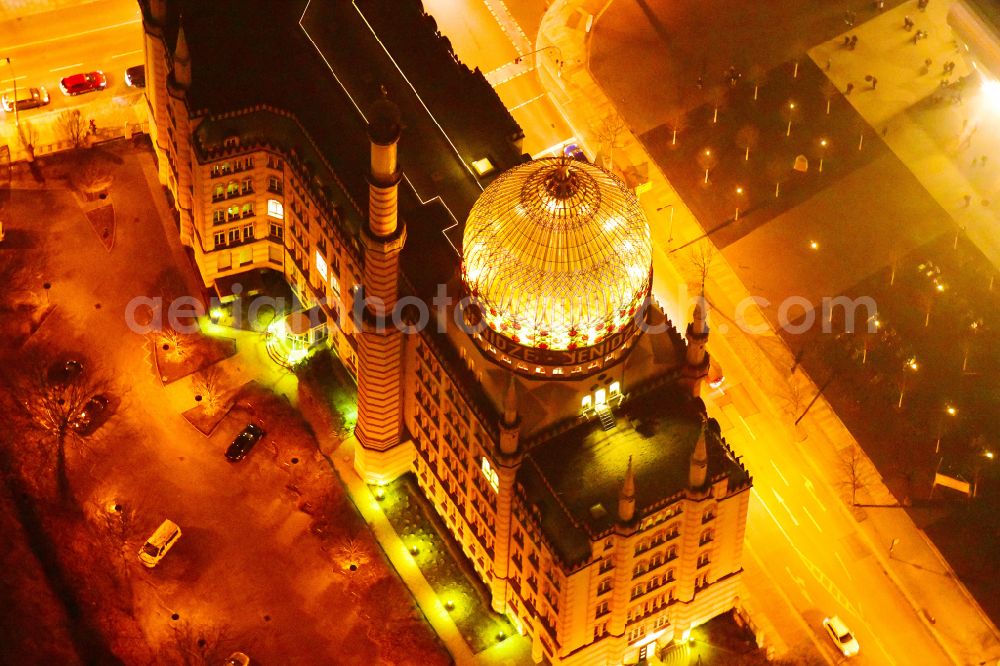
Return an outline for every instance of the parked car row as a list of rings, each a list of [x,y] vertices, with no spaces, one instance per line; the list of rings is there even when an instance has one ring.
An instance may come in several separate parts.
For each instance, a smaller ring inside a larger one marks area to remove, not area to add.
[[[0,98],[0,106],[5,112],[24,111],[47,105],[50,101],[50,97],[45,87],[19,86],[16,92],[4,93]],[[107,76],[100,70],[75,74],[63,78],[60,82],[60,89],[64,95],[72,96],[104,90],[108,84]],[[145,73],[144,64],[126,68],[124,78],[127,85],[134,88],[145,88]]]

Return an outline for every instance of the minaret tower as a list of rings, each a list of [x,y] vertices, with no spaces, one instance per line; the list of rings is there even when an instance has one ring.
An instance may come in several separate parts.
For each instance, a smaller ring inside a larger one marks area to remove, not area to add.
[[[383,88],[383,95],[373,106],[369,114],[370,163],[369,186],[369,225],[361,231],[365,261],[362,287],[358,292],[355,313],[360,314],[359,331],[358,414],[356,430],[355,468],[366,482],[375,482],[393,479],[407,470],[412,459],[412,446],[402,440],[403,392],[402,388],[403,338],[391,319],[398,299],[399,257],[406,240],[406,227],[398,218],[398,185],[402,175],[397,162],[397,145],[401,132],[401,120],[398,108],[387,99]]]
[[[512,373],[503,403],[503,414],[500,424],[500,438],[495,467],[498,477],[496,530],[491,590],[493,611],[504,614],[506,608],[507,582],[509,562],[512,504],[516,475],[522,461],[522,451],[519,445],[519,430],[521,419],[517,412],[517,383]]]
[[[688,324],[685,335],[687,343],[686,361],[681,373],[680,384],[688,388],[691,395],[696,397],[700,395],[701,384],[708,374],[710,363],[710,358],[705,348],[709,337],[709,328],[707,324],[707,318],[704,294],[699,297],[694,310],[693,320]]]

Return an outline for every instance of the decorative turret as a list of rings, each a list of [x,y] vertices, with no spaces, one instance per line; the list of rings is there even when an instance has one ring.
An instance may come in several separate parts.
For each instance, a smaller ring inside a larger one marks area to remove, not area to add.
[[[635,513],[635,480],[632,462],[632,458],[630,455],[625,476],[619,496],[618,513],[619,522],[628,523],[632,521]]]
[[[707,324],[707,311],[705,298],[702,293],[695,306],[692,321],[688,324],[685,335],[687,343],[686,358],[685,365],[682,369],[681,384],[687,387],[692,396],[696,396],[700,394],[701,383],[708,374],[710,362],[709,356],[705,348],[709,337],[709,328]]]
[[[693,452],[690,458],[689,477],[689,487],[693,490],[699,490],[706,484],[708,461],[706,435],[705,430],[707,421],[703,418],[698,439]]]
[[[175,83],[182,88],[188,88],[191,84],[191,64],[190,53],[183,27],[183,25],[179,25],[176,43],[173,56],[173,78]]]

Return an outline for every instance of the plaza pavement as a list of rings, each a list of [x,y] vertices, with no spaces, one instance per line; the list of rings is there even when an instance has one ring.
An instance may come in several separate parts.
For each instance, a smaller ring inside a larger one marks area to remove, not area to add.
[[[869,553],[911,606],[915,615],[954,664],[978,664],[1000,659],[1000,634],[927,538],[901,509],[869,509],[859,524],[858,533]],[[535,48],[558,44],[565,63],[560,77],[543,63],[542,78],[588,144],[597,146],[596,136],[605,119],[615,114],[615,109],[587,67],[589,40],[578,17],[592,15],[598,27],[601,13],[611,4],[604,0],[556,0],[544,16]],[[732,326],[728,332],[717,330],[709,344],[711,351],[727,365],[727,375],[740,373],[774,417],[780,412],[765,397],[792,382],[807,382],[810,396],[816,392],[812,381],[787,373],[793,362],[792,355],[771,329],[753,340]],[[678,244],[701,236],[704,231],[630,131],[624,131],[615,160],[649,176],[649,193],[641,197],[656,235],[668,223]],[[802,432],[790,425],[788,415],[781,415],[785,432],[796,432],[797,441],[807,436],[812,456],[827,458],[857,444],[823,398],[819,399],[804,422]],[[718,311],[730,312],[748,293],[724,258],[718,256],[707,285],[707,296]],[[802,635],[803,617],[769,602],[763,612],[783,640],[772,645],[795,644]],[[676,263],[680,257],[655,249],[656,283],[685,283],[682,271]],[[896,503],[877,475],[869,473],[858,498],[862,503],[892,505]],[[774,585],[763,576],[749,575],[745,579],[750,598],[768,599]],[[676,301],[665,305],[675,322],[685,322],[688,314]],[[859,27],[855,29],[861,43],[878,38]],[[889,558],[888,545],[898,538],[893,557]],[[754,575],[751,558],[747,558],[747,572]],[[672,205],[670,222],[662,209]],[[754,324],[767,322],[758,312]],[[810,460],[814,472],[821,472],[816,462]]]
[[[972,73],[946,21],[950,2],[931,0],[925,12],[918,11],[915,0],[910,0],[848,31],[859,38],[855,51],[841,49],[844,34],[810,49],[809,56],[823,69],[830,62],[828,76],[842,92],[850,82],[856,87],[846,98],[874,129],[888,128],[882,139],[994,266],[1000,269],[1000,179],[995,164],[967,167],[975,157],[1000,155],[1000,109],[989,109],[975,93],[976,77],[961,90],[961,102],[951,100],[955,92],[941,89],[941,79],[957,80]],[[870,91],[864,79],[870,74],[878,79],[877,88]],[[912,32],[903,30],[904,16],[909,16],[916,24]],[[911,41],[916,30],[925,30],[929,35],[915,44]],[[938,93],[944,100],[928,110],[928,99]],[[950,60],[956,64],[953,73],[944,74],[941,67]],[[966,193],[972,197],[970,206],[965,204]],[[925,59],[931,59],[931,66],[925,70]]]

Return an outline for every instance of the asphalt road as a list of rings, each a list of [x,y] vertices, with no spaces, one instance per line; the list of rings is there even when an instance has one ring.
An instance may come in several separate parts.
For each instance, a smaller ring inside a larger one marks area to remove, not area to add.
[[[538,2],[487,3],[483,0],[465,0],[458,2],[443,0],[427,0],[424,4],[425,10],[434,17],[441,32],[449,38],[458,57],[469,66],[481,70],[493,86],[504,105],[526,133],[522,151],[535,157],[560,153],[562,147],[575,141],[575,132],[541,84],[535,70],[537,58],[558,59],[560,54],[552,49],[533,54],[540,15]],[[535,24],[523,25],[517,17]]]
[[[61,139],[55,120],[66,109],[79,109],[86,119],[94,118],[100,127],[135,122],[142,118],[141,91],[128,87],[124,80],[125,68],[144,63],[141,18],[137,4],[129,0],[98,0],[84,5],[35,14],[23,19],[9,19],[0,24],[0,59],[10,58],[11,64],[0,60],[0,88],[7,94],[12,94],[15,83],[19,90],[26,87],[45,87],[51,99],[50,105],[17,113],[21,122],[31,124],[39,135],[35,145],[43,145]],[[71,97],[63,95],[59,88],[59,81],[70,74],[102,70],[108,78],[108,87],[103,91]],[[1,112],[0,139],[15,149],[17,145],[14,114]]]

